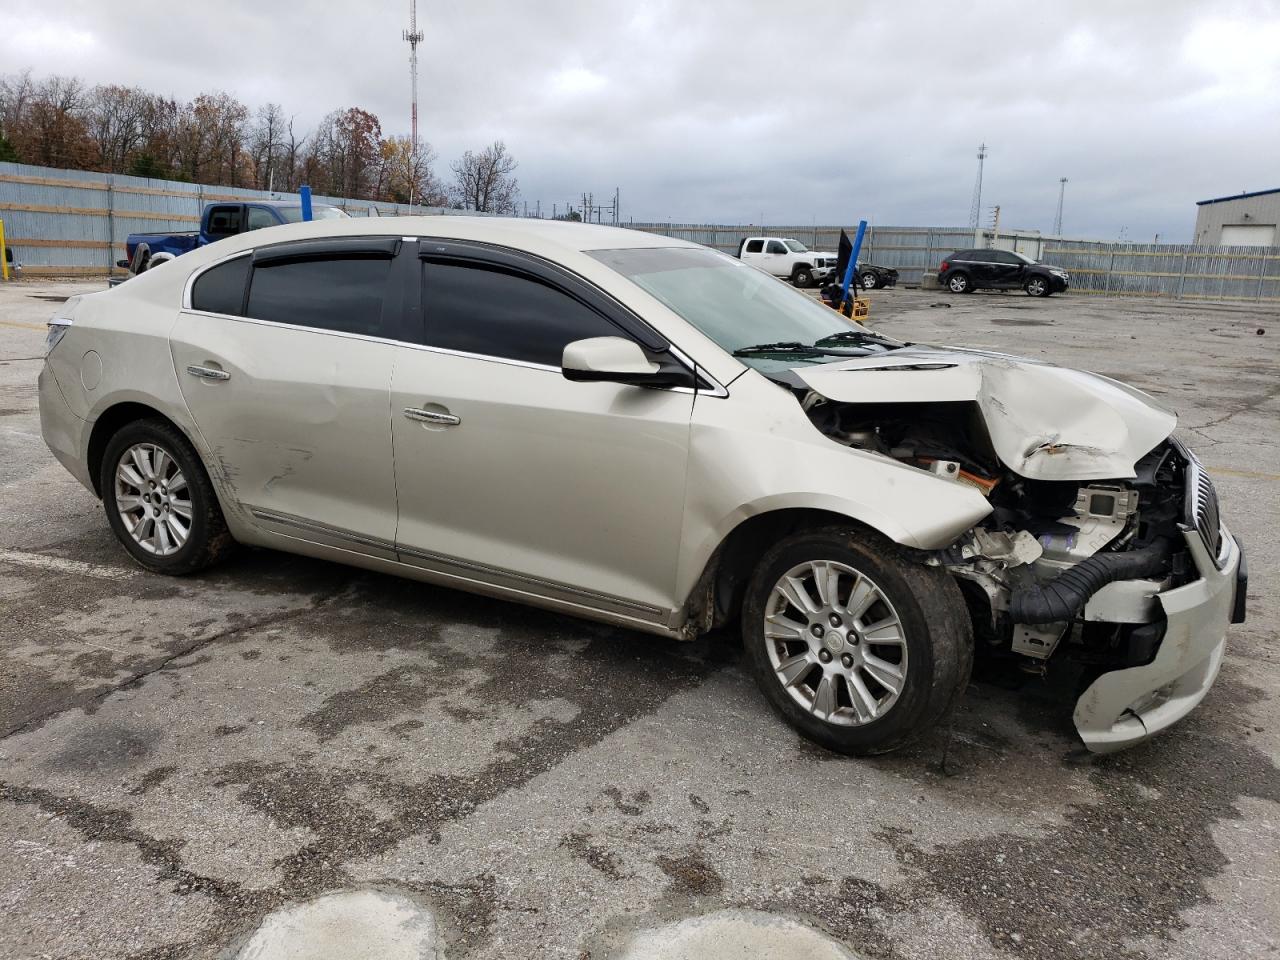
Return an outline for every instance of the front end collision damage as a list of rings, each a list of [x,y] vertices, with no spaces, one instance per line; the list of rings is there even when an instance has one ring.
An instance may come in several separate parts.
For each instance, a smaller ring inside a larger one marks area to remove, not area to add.
[[[1177,418],[1140,392],[1107,378],[985,352],[915,347],[800,371],[797,398],[817,429],[835,442],[910,466],[981,492],[993,509],[946,548],[930,552],[925,562],[942,566],[957,578],[969,603],[980,654],[1011,659],[1033,675],[1066,668],[1080,673],[1082,693],[1073,712],[1076,728],[1088,750],[1105,753],[1139,743],[1181,718],[1199,703],[1216,677],[1228,624],[1238,618],[1240,548],[1220,524],[1213,486],[1192,454],[1170,435]]]

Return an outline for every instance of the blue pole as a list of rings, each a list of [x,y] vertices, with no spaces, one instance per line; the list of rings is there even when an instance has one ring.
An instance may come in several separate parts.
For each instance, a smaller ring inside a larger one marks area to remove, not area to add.
[[[303,185],[300,189],[302,216],[302,221],[311,221],[313,218],[311,188],[307,185]],[[861,239],[861,231],[858,238]]]
[[[853,277],[856,271],[857,262],[867,225],[867,221],[860,219],[850,258],[843,281],[842,294],[839,306],[842,308],[849,297],[849,292]]]

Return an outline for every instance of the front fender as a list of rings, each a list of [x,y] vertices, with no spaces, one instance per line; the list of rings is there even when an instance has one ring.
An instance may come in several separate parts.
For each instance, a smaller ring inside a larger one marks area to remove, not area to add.
[[[682,554],[678,567],[678,596],[687,596],[715,549],[742,521],[764,513],[792,509],[823,510],[873,528],[903,546],[921,549],[942,549],[991,512],[990,504],[977,489],[877,455],[848,448],[826,438],[814,427],[790,393],[751,370],[733,382],[729,398],[698,397],[693,412]]]

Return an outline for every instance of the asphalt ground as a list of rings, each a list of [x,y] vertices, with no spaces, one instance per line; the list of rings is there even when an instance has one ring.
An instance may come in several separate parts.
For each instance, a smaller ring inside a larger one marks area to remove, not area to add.
[[[1201,455],[1218,485],[1227,522],[1246,541],[1251,573],[1248,623],[1233,629],[1220,680],[1194,715],[1148,745],[1107,759],[1083,760],[1074,748],[1068,695],[1035,679],[978,678],[952,725],[909,751],[872,761],[838,758],[805,744],[769,712],[728,635],[686,645],[285,554],[246,550],[213,572],[187,579],[158,578],[133,566],[109,533],[100,505],[59,466],[40,441],[35,384],[46,321],[60,298],[101,284],[27,281],[0,286],[0,948],[4,957],[217,958],[246,940],[268,912],[337,890],[376,888],[430,909],[449,958],[612,957],[633,932],[731,908],[795,920],[864,956],[902,958],[1269,957],[1280,947],[1280,669],[1276,572],[1280,563],[1280,312],[1229,304],[888,290],[872,292],[872,324],[897,337],[997,349],[1098,371],[1141,387],[1180,412],[1180,433]]]

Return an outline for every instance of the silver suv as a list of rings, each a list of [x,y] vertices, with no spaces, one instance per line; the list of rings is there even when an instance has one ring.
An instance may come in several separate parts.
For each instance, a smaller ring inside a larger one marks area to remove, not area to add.
[[[1109,751],[1144,739],[1191,710],[1215,679],[1229,621],[1242,616],[1242,553],[1219,521],[1213,487],[1193,456],[1171,437],[1176,418],[1139,392],[1106,378],[979,351],[906,345],[849,324],[838,314],[737,260],[692,244],[632,231],[525,220],[411,218],[317,222],[264,229],[209,245],[104,292],[70,300],[52,322],[39,388],[43,434],[54,455],[103,502],[107,521],[133,560],[156,573],[191,574],[221,560],[237,542],[320,557],[684,639],[732,622],[740,625],[747,658],[768,700],[803,735],[834,750],[862,755],[898,748],[944,717],[966,687],[975,653],[1043,669],[1086,670],[1074,723],[1089,748]]]

